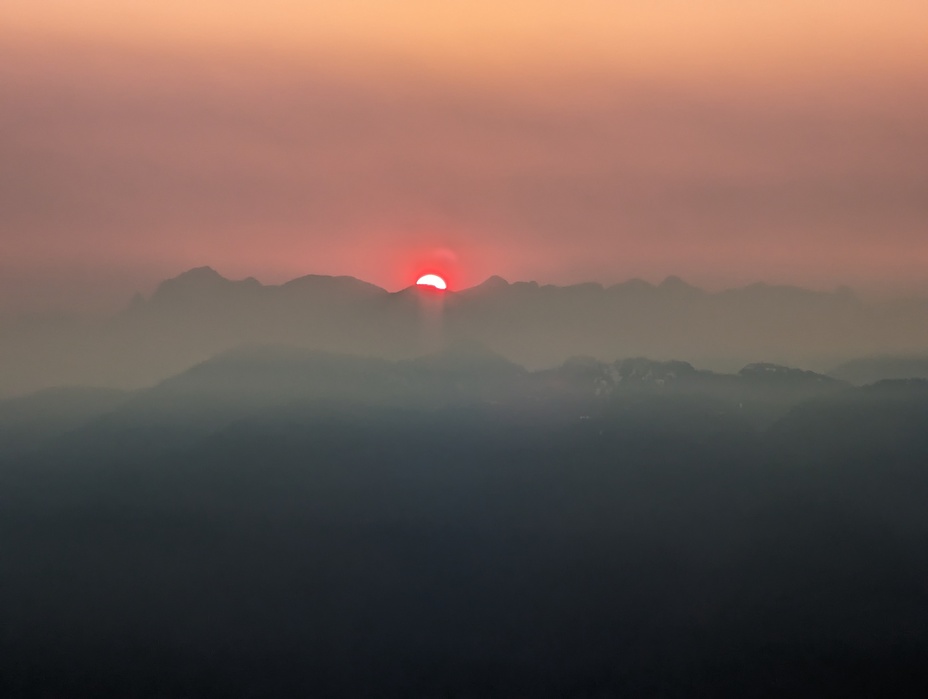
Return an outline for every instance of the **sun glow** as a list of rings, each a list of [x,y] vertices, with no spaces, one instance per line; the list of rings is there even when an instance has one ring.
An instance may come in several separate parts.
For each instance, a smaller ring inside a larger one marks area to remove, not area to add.
[[[416,282],[417,286],[426,286],[441,290],[447,290],[447,285],[444,279],[437,275],[433,274],[427,274],[420,277]]]

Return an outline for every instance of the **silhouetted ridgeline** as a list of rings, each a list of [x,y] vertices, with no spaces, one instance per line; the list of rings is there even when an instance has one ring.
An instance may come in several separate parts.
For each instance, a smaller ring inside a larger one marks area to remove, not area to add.
[[[307,276],[279,286],[265,286],[253,279],[231,282],[209,268],[199,268],[162,283],[149,300],[137,296],[126,311],[108,322],[91,326],[71,319],[35,319],[4,325],[0,347],[0,395],[14,395],[59,385],[90,385],[129,389],[150,385],[221,352],[249,343],[298,345],[320,350],[396,359],[422,355],[439,339],[465,338],[483,344],[524,365],[534,367],[555,366],[571,355],[588,355],[604,360],[643,355],[658,359],[682,358],[701,366],[728,371],[751,362],[766,361],[824,369],[860,356],[919,352],[928,347],[928,302],[866,306],[845,289],[830,294],[761,284],[709,294],[673,277],[656,286],[637,280],[606,288],[594,283],[556,288],[529,282],[511,284],[495,276],[477,287],[438,296],[410,288],[394,294],[350,277]]]
[[[820,374],[760,363],[730,375],[697,370],[686,362],[631,359],[608,364],[581,356],[548,370],[530,371],[474,343],[461,343],[425,357],[395,361],[283,347],[251,347],[224,353],[147,389],[127,393],[71,388],[0,402],[0,695],[13,697],[310,696],[340,697],[921,696],[928,643],[928,381],[891,381],[858,388]]]

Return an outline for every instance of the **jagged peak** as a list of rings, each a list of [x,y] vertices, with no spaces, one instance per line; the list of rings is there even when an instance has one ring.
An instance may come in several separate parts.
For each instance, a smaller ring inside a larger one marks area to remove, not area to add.
[[[197,296],[213,297],[227,289],[264,289],[263,285],[255,278],[251,277],[238,281],[229,280],[210,267],[204,266],[191,269],[175,277],[162,282],[151,297],[151,302],[157,303],[180,298],[185,299]]]

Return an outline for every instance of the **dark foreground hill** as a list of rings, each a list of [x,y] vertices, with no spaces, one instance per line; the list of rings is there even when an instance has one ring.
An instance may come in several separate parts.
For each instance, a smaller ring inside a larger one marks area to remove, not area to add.
[[[554,370],[532,373],[472,344],[417,360],[393,362],[270,347],[224,354],[151,389],[119,398],[87,394],[87,410],[24,452],[0,451],[0,594],[0,695],[15,697],[209,697],[324,696],[330,697],[923,696],[928,630],[928,384],[911,380],[854,388],[815,374],[758,364],[732,376],[699,371],[682,362],[573,360]],[[30,420],[38,428],[44,422],[38,396]]]

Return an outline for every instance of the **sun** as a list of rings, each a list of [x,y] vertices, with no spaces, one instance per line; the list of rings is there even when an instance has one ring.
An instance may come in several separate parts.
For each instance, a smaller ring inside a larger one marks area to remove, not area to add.
[[[441,290],[447,290],[447,285],[444,279],[435,274],[425,274],[416,281],[417,286],[423,286],[430,287]]]

